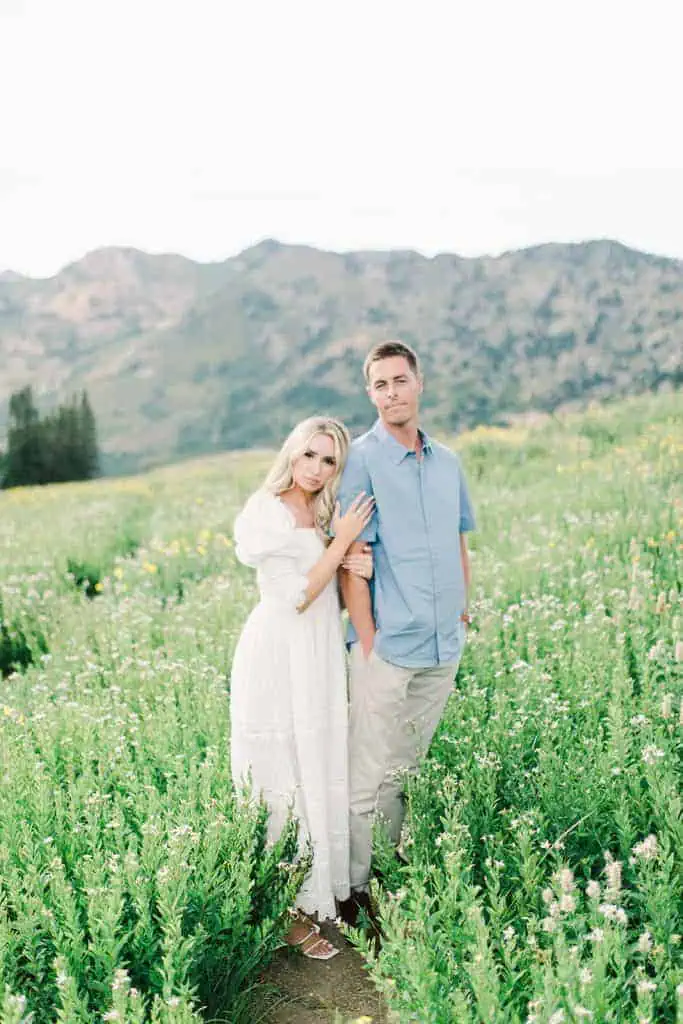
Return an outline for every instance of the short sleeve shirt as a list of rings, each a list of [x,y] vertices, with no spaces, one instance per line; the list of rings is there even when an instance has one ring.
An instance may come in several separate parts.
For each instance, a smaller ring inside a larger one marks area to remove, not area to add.
[[[423,455],[420,459],[392,436],[378,418],[373,428],[352,443],[338,494],[342,514],[361,490],[375,497],[375,514],[359,539],[373,544],[374,572],[370,585],[377,634],[374,647],[379,657],[404,667],[429,667],[459,660],[465,631],[461,620],[466,598],[459,534],[476,529],[475,514],[458,454],[421,432]],[[349,623],[348,644],[357,640],[353,626]]]

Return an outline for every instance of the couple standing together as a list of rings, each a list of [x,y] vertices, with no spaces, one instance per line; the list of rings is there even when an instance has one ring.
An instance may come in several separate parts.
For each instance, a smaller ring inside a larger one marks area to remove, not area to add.
[[[353,924],[360,908],[370,911],[368,892],[374,822],[381,823],[398,846],[403,820],[403,779],[427,750],[450,693],[465,641],[470,573],[466,535],[476,524],[458,456],[419,429],[419,401],[423,385],[417,353],[399,340],[376,345],[364,361],[366,390],[379,415],[372,429],[351,443],[344,424],[322,416],[305,420],[292,430],[261,488],[250,497],[234,523],[236,554],[241,562],[256,569],[260,601],[247,620],[236,647],[231,676],[231,763],[234,783],[250,782],[256,795],[262,794],[270,809],[269,835],[276,840],[291,808],[299,821],[301,841],[312,846],[313,864],[298,895],[294,920],[285,940],[313,959],[329,959],[339,951],[320,934],[310,914],[323,921],[341,915]],[[350,620],[345,646],[340,609],[340,594]]]

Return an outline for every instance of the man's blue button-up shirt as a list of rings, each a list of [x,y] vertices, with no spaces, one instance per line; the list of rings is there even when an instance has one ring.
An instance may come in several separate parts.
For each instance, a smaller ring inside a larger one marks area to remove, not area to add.
[[[375,650],[381,658],[404,667],[427,667],[459,660],[465,631],[460,618],[465,606],[465,588],[459,534],[476,528],[475,517],[458,455],[421,432],[424,453],[421,459],[394,438],[378,418],[373,428],[353,442],[342,477],[338,498],[343,513],[361,490],[375,497],[376,507],[373,518],[359,538],[373,545],[374,573],[370,585],[376,628]],[[348,644],[357,639],[353,626],[349,623]]]

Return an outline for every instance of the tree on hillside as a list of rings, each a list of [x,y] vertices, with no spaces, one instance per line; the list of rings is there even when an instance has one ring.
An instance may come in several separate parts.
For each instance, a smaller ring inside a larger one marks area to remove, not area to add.
[[[7,449],[2,468],[1,487],[12,487],[89,479],[97,475],[99,467],[99,458],[95,417],[86,392],[83,392],[41,419],[35,406],[31,388],[27,387],[11,396],[9,408],[9,427],[7,437]]]

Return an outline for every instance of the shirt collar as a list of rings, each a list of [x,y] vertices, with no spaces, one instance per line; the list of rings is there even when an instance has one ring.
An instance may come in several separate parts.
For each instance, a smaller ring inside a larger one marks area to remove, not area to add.
[[[380,442],[385,448],[392,461],[397,465],[401,463],[405,457],[415,453],[399,442],[387,429],[379,418],[378,418],[373,428],[373,432]],[[418,432],[422,441],[423,451],[426,454],[431,454],[432,450],[432,444],[429,438],[425,432],[418,428]]]

